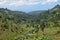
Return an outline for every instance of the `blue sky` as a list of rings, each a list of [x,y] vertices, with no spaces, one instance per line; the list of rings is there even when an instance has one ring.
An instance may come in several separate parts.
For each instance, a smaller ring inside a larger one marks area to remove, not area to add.
[[[0,0],[0,8],[7,8],[11,10],[14,10],[27,12],[39,10],[46,10],[54,7],[55,5],[60,4],[60,0]]]

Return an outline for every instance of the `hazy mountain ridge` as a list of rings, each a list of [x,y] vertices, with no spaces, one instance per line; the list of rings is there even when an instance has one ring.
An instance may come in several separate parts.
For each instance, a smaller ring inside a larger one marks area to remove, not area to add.
[[[22,21],[32,20],[41,19],[46,19],[49,15],[51,18],[52,14],[53,16],[56,15],[52,13],[57,12],[59,12],[60,14],[60,5],[57,5],[51,9],[46,10],[34,11],[27,13],[20,11],[13,11],[6,8],[4,9],[5,8],[0,8],[0,12],[2,15],[3,13],[5,17],[8,18],[12,19],[12,18],[17,21],[19,20]]]
[[[42,13],[44,13],[48,11],[60,11],[60,5],[56,5],[56,6],[50,9],[46,10],[41,10],[39,11],[40,10],[36,11],[28,12],[32,14],[29,15],[33,15],[37,14],[35,15]]]

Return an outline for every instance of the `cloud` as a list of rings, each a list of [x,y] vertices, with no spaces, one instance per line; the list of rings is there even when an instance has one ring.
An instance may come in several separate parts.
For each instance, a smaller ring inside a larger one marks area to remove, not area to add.
[[[4,5],[7,1],[8,0],[1,0],[0,3],[0,5]]]
[[[58,0],[45,0],[41,1],[41,3],[42,5],[47,4],[58,2]]]
[[[0,0],[0,5],[3,6],[5,5],[10,6],[14,6],[15,7],[27,5],[30,6],[28,5],[32,6],[30,5],[37,5],[38,4],[43,5],[53,3],[57,2],[59,0]]]
[[[39,1],[35,0],[21,0],[17,1],[14,1],[8,5],[12,6],[16,6],[27,5],[35,5],[41,3]]]

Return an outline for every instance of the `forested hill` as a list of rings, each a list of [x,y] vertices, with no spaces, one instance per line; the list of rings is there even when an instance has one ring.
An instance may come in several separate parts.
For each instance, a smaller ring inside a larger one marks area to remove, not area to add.
[[[29,15],[24,12],[20,11],[13,11],[6,8],[0,8],[0,14],[4,16],[5,18],[9,20],[13,20],[17,22],[19,22],[26,21],[29,17],[28,18]]]
[[[41,21],[53,21],[51,22],[55,21],[60,20],[60,5],[56,5],[56,6],[50,9],[43,11],[45,10],[41,11],[37,11],[29,12],[29,14],[33,16],[35,21],[35,18],[37,22],[38,20]],[[31,13],[32,14],[30,14],[30,13]]]
[[[52,17],[52,14],[54,16],[56,12],[57,13],[59,14],[60,10],[60,5],[56,5],[56,6],[50,9],[46,10],[33,11],[28,13],[27,13],[20,11],[13,11],[6,8],[0,8],[0,14],[4,14],[5,17],[8,18],[13,19],[11,18],[18,20],[16,19],[20,19],[20,21],[24,20],[25,21],[28,19],[33,19],[37,18],[40,19],[44,17],[48,18],[47,17],[49,16]],[[8,16],[9,17],[7,17],[7,16]],[[54,12],[55,12],[55,13],[54,13]]]
[[[56,6],[50,9],[46,10],[34,11],[27,13],[20,11],[13,11],[6,8],[0,8],[0,16],[1,16],[6,19],[8,20],[12,20],[16,22],[16,23],[20,23],[25,22],[26,24],[27,20],[29,22],[33,21],[34,22],[42,22],[47,21],[45,22],[51,21],[52,21],[52,22],[56,20],[56,21],[59,20],[60,20],[59,16],[60,18],[60,5],[56,5]],[[3,18],[3,20],[4,20],[4,19]]]
[[[57,5],[47,10],[41,10],[29,12],[31,14],[29,15],[34,15],[42,13],[49,11],[51,12],[52,11],[60,11],[60,5]]]
[[[40,11],[42,10],[38,11],[34,11],[27,13],[20,11],[13,11],[6,8],[0,8],[0,40],[15,40],[19,38],[23,35],[31,30],[35,29],[33,30],[37,32],[37,30],[38,32],[40,28],[42,32],[44,32],[44,28],[55,27],[60,27],[60,5],[56,5],[56,6],[52,8],[47,10],[44,10]],[[32,32],[33,34],[33,31]]]

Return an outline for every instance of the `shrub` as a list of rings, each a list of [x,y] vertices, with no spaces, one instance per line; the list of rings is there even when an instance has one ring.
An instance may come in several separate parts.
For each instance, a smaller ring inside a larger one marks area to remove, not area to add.
[[[51,38],[49,36],[43,35],[39,37],[34,40],[51,40]]]

